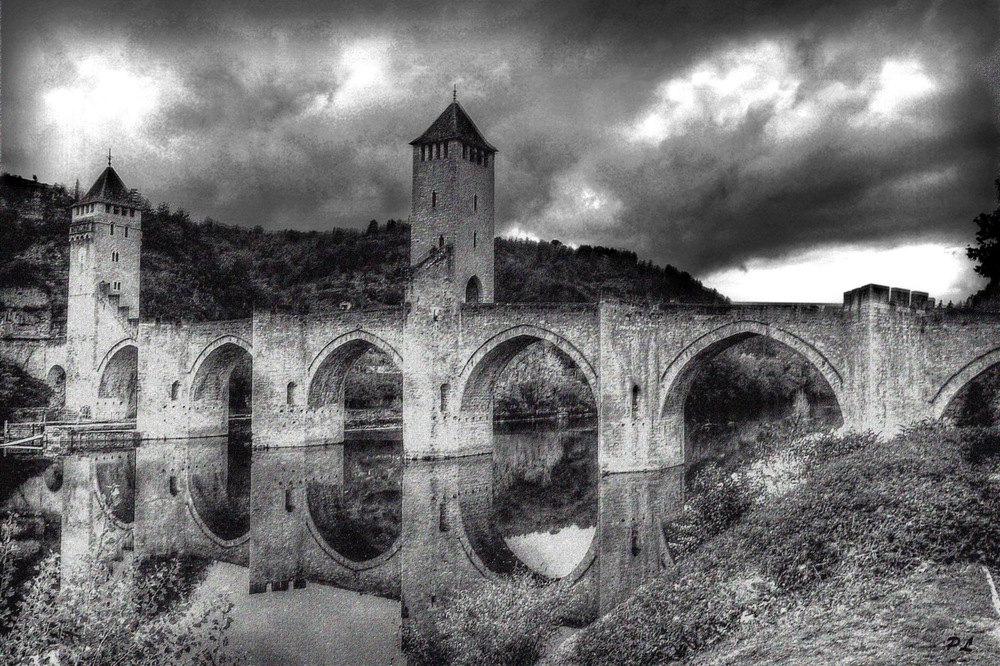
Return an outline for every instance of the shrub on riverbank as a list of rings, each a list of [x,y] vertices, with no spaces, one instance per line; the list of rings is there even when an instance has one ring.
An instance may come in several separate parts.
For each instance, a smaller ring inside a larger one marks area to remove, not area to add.
[[[76,664],[219,664],[231,662],[225,651],[231,604],[220,597],[196,608],[188,601],[196,578],[189,562],[174,560],[163,562],[133,560],[113,567],[92,557],[84,563],[83,574],[71,577],[61,573],[58,555],[51,555],[42,561],[35,576],[17,590],[10,572],[13,564],[10,529],[0,536],[0,594],[6,605],[0,609],[0,663],[11,664],[43,663]],[[19,596],[17,604],[6,603]]]
[[[667,571],[641,587],[631,598],[579,635],[572,658],[578,664],[642,664],[679,660],[716,642],[751,620],[771,621],[834,579],[865,578],[872,581],[907,575],[925,563],[947,564],[975,562],[1000,566],[1000,487],[994,475],[1000,470],[1000,438],[994,431],[960,430],[930,424],[914,427],[889,441],[866,441],[862,438],[825,438],[808,445],[806,455],[796,461],[798,477],[784,495],[755,505],[734,525],[692,552],[682,565]]]
[[[546,643],[559,625],[562,592],[556,585],[543,585],[530,576],[517,576],[502,580],[483,580],[443,603],[439,610],[433,611],[429,622],[405,629],[404,649],[411,664],[422,666],[445,664],[457,666],[517,666],[534,664],[542,655]]]

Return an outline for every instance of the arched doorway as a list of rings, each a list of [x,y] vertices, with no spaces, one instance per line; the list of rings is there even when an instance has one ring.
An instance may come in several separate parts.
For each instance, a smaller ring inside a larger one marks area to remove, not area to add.
[[[598,466],[597,461],[596,396],[597,378],[590,363],[570,342],[547,330],[531,327],[515,327],[486,342],[467,364],[460,378],[458,410],[461,422],[483,423],[481,448],[490,453],[462,463],[460,487],[478,489],[458,496],[464,532],[481,562],[492,571],[503,574],[522,567],[548,579],[574,580],[592,555],[597,521]]]
[[[128,420],[135,419],[137,410],[137,384],[138,352],[135,344],[124,344],[115,351],[106,362],[102,371],[98,394],[98,404],[95,417],[102,420]]]
[[[477,276],[473,276],[469,280],[466,287],[465,303],[480,303],[481,301],[482,286],[480,281]]]

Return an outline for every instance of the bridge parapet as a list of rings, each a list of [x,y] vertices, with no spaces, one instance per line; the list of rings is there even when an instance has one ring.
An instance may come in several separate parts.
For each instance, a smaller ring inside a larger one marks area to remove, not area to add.
[[[925,292],[915,291],[900,288],[874,284],[869,284],[844,292],[844,309],[858,310],[866,306],[885,306],[899,308],[932,309],[935,305],[935,300]]]

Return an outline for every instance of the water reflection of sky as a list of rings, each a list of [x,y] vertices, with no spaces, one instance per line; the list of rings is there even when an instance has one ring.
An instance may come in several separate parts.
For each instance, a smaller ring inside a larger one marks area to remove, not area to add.
[[[534,571],[551,578],[560,578],[569,574],[587,553],[595,533],[596,527],[581,528],[576,525],[572,525],[553,532],[539,532],[518,536],[504,537],[506,544],[517,557]]]
[[[249,569],[225,563],[215,563],[209,568],[207,577],[196,592],[196,600],[209,598],[220,593],[227,594],[234,604],[231,614],[230,644],[244,649],[253,665],[400,664],[406,663],[399,650],[400,602],[311,583],[304,589],[249,595]]]

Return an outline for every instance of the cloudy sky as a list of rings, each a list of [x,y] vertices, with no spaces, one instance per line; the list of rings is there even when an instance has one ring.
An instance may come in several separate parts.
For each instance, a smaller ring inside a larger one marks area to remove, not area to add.
[[[408,216],[410,191],[410,142],[451,102],[451,90],[497,148],[497,233],[629,248],[647,259],[685,269],[736,300],[838,301],[845,290],[871,281],[922,290],[945,300],[963,298],[979,287],[963,248],[974,240],[974,216],[995,206],[998,169],[998,7],[996,1],[831,2],[827,1],[537,2],[135,0],[7,0],[2,6],[2,168],[44,181],[89,186],[105,164],[108,146],[126,183],[150,198],[228,223],[269,228],[324,229]]]

